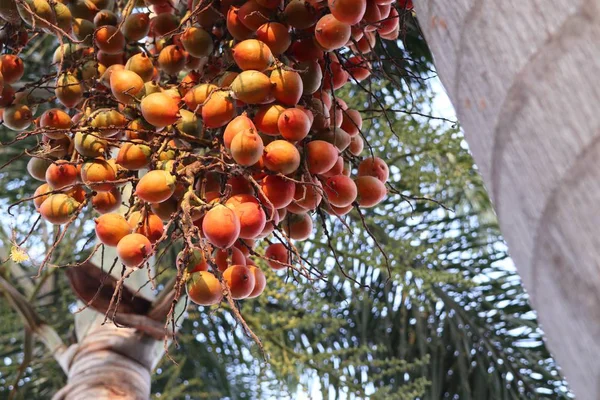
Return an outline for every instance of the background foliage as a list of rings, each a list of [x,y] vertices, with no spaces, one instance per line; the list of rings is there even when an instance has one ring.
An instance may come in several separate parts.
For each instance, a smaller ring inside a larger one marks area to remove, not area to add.
[[[265,269],[269,283],[264,295],[242,303],[242,314],[265,345],[265,355],[259,353],[226,309],[189,308],[177,345],[169,350],[176,363],[164,357],[156,372],[152,388],[157,399],[207,399],[292,398],[320,393],[326,398],[421,399],[474,399],[570,398],[569,391],[546,347],[527,296],[511,264],[490,203],[459,129],[448,121],[430,118],[433,95],[429,84],[434,77],[429,54],[413,20],[409,30],[403,41],[380,48],[380,54],[387,54],[397,62],[384,62],[378,74],[362,88],[352,86],[340,95],[352,107],[367,112],[364,130],[371,146],[392,166],[391,193],[382,206],[359,215],[355,209],[344,221],[323,220],[315,236],[303,246],[306,258],[328,278],[311,283]],[[0,398],[46,399],[66,382],[62,372],[40,343],[34,343],[7,302],[0,302]],[[28,294],[37,310],[67,343],[73,341],[73,312],[78,309],[63,272],[57,268],[49,268],[31,285],[27,277],[37,273],[29,261],[20,266],[6,261],[0,267],[0,274]],[[0,170],[0,184],[6,189],[0,201],[3,223],[1,260],[7,260],[13,237],[24,238],[35,218],[32,205],[26,203],[13,209],[14,218],[7,217],[8,204],[33,193],[37,184],[24,173],[27,157],[22,157]],[[63,265],[86,256],[72,253],[93,236],[88,224],[78,224],[54,256],[53,265]],[[27,73],[32,80],[48,67],[52,46],[39,42],[28,54]],[[54,234],[45,224],[29,238],[26,247],[33,261],[38,261]],[[161,283],[171,277],[176,248],[169,248],[158,264]],[[18,146],[0,146],[0,165],[24,151]],[[392,112],[384,118],[374,104],[383,101]],[[0,140],[9,140],[11,132],[1,129]]]

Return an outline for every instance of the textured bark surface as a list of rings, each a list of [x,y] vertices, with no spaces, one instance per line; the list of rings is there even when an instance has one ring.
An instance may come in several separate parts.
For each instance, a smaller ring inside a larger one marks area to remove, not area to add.
[[[67,385],[54,396],[54,400],[83,400],[94,399],[147,400],[150,395],[150,378],[153,352],[155,341],[138,333],[133,329],[117,328],[113,325],[102,325],[98,323],[93,325],[93,329],[79,342],[69,366]]]
[[[520,0],[419,0],[415,2],[417,15],[433,54],[440,77],[454,105],[470,146],[496,208],[503,234],[547,336],[549,345],[577,397],[583,399],[600,399],[600,231],[600,215],[598,208],[600,187],[600,1]]]

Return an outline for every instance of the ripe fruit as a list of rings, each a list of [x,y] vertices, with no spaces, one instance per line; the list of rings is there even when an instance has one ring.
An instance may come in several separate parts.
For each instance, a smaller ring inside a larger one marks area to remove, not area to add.
[[[114,64],[116,65],[111,65],[106,68],[102,73],[100,77],[100,83],[105,86],[105,87],[110,88],[110,77],[114,71],[121,70],[125,69],[123,65],[119,64]]]
[[[256,130],[255,126],[250,118],[248,118],[245,114],[236,117],[228,123],[224,131],[223,136],[223,141],[224,145],[228,150],[231,146],[231,143],[234,137],[239,133],[243,131],[251,129]]]
[[[321,87],[323,76],[322,70],[320,66],[317,61],[313,60],[309,61],[298,63],[297,68],[303,83],[303,94],[307,95],[315,93]]]
[[[143,81],[143,82],[147,82],[151,80],[154,73],[154,66],[150,58],[144,53],[139,53],[132,56],[128,59],[126,64],[125,69],[136,73]]]
[[[285,175],[290,174],[296,171],[300,165],[300,154],[297,148],[292,144],[284,140],[275,140],[267,145],[264,150],[264,155],[263,160],[266,167],[271,171],[281,173]]]
[[[273,86],[272,92],[275,99],[285,105],[292,106],[296,105],[303,93],[303,83],[300,74],[294,71],[279,68],[274,70],[273,70],[269,78]]]
[[[226,201],[225,205],[230,208],[234,208],[244,203],[250,203],[259,204],[259,202],[257,198],[253,195],[248,193],[239,193],[234,195],[233,195]]]
[[[358,24],[364,16],[367,5],[367,0],[328,0],[328,6],[332,15],[339,21],[352,25]]]
[[[291,36],[288,27],[278,22],[268,22],[263,24],[256,30],[257,39],[267,44],[274,55],[279,55],[285,52],[291,44]]]
[[[180,47],[176,45],[170,45],[165,47],[161,50],[159,54],[158,61],[159,69],[170,75],[176,75],[184,69],[186,61],[186,58],[184,53]]]
[[[204,235],[210,243],[219,248],[227,248],[232,246],[238,238],[240,233],[240,222],[238,217],[234,211],[220,204],[218,204],[209,210],[204,217],[202,224],[202,230]]]
[[[324,53],[323,49],[318,45],[313,37],[306,37],[298,40],[293,43],[288,51],[288,53],[294,57],[298,62],[307,62],[312,61],[319,60],[323,59]]]
[[[253,248],[255,244],[255,240],[249,239],[239,239],[235,244],[234,246],[242,252],[242,253],[246,258],[246,265],[251,265],[253,264],[248,264],[248,259],[247,257],[250,253],[250,249],[252,249]]]
[[[351,35],[351,28],[349,24],[342,22],[335,18],[335,16],[331,14],[325,14],[317,23],[315,29],[315,39],[322,48],[328,51],[339,49],[348,43]]]
[[[233,139],[231,143],[231,148],[230,148],[232,156],[236,163],[243,166],[250,166],[259,161],[263,154],[264,146],[261,137],[252,129],[248,129],[237,134]]]
[[[292,202],[295,191],[295,184],[292,180],[287,180],[281,177],[273,175],[269,175],[262,179],[261,188],[262,191],[261,196],[265,196],[263,203],[267,206],[271,203],[274,208],[277,209],[284,208]]]
[[[32,176],[45,182],[37,188],[34,204],[44,218],[54,223],[67,223],[88,200],[100,217],[95,220],[98,241],[117,247],[119,257],[127,267],[140,267],[154,252],[154,245],[170,231],[170,239],[185,243],[176,260],[179,279],[185,279],[191,300],[205,305],[220,303],[227,283],[234,299],[257,296],[265,289],[266,276],[249,257],[256,242],[270,235],[277,243],[267,247],[268,264],[276,270],[292,266],[291,240],[303,240],[312,236],[312,214],[342,216],[356,206],[371,207],[384,199],[389,171],[384,161],[372,155],[363,162],[360,157],[368,134],[361,134],[362,116],[338,96],[346,93],[361,103],[354,86],[344,91],[338,90],[349,82],[365,79],[386,61],[378,54],[366,56],[381,38],[397,38],[400,32],[400,11],[410,0],[253,0],[223,0],[207,6],[202,0],[188,0],[181,6],[174,0],[136,0],[132,10],[121,0],[19,0],[0,0],[0,16],[9,22],[0,35],[0,119],[9,129],[31,131],[14,136],[16,141],[41,133],[28,154],[36,154],[27,167]],[[56,46],[51,67],[58,67],[54,94],[63,107],[50,109],[35,120],[37,109],[44,100],[34,91],[15,90],[25,70],[18,54],[27,54],[28,26],[35,22],[40,31],[57,35],[52,23],[78,40]],[[44,19],[36,22],[26,6]],[[349,177],[357,165],[358,177]],[[123,203],[124,192],[131,198]],[[207,272],[212,267],[217,277]]]
[[[125,20],[122,27],[122,31],[124,36],[128,42],[135,42],[139,41],[148,35],[150,28],[150,20],[148,14],[144,13],[136,13],[128,16]]]
[[[274,61],[273,55],[269,47],[265,43],[255,39],[247,39],[237,44],[232,50],[234,60],[239,67],[243,70],[253,70],[262,71],[268,68]]]
[[[102,215],[94,220],[95,224],[95,230],[97,238],[104,244],[108,246],[117,246],[121,239],[132,232],[131,227],[123,216],[119,214],[110,213]]]
[[[31,110],[28,105],[22,104],[16,104],[5,108],[3,114],[3,122],[5,126],[12,130],[17,131],[22,131],[26,129],[30,126],[33,121],[33,114]]]
[[[98,192],[96,195],[92,196],[92,205],[94,209],[98,212],[102,214],[109,213],[115,211],[120,207],[122,199],[121,193],[117,187],[113,187],[110,191],[104,192]]]
[[[143,235],[136,233],[132,233],[123,237],[117,244],[117,253],[120,260],[124,265],[130,268],[137,268],[142,265],[152,253],[152,246],[149,240]]]
[[[239,8],[232,6],[227,12],[226,21],[226,25],[227,29],[232,36],[237,40],[241,41],[250,38],[254,31],[246,27],[241,21],[239,17]]]
[[[152,212],[158,216],[162,221],[166,222],[170,220],[172,214],[179,210],[179,204],[176,198],[171,197],[167,200],[163,202],[159,203],[152,203],[151,208]]]
[[[414,8],[413,1],[411,0],[398,0],[398,7],[399,5],[400,9],[411,10]]]
[[[353,56],[347,60],[345,64],[345,68],[349,76],[358,81],[361,81],[367,78],[371,73],[371,66],[370,62],[361,56]]]
[[[144,80],[136,73],[129,70],[119,70],[112,73],[110,77],[110,86],[113,96],[119,101],[125,104],[131,104],[135,102],[136,96],[140,93],[144,86]]]
[[[18,82],[24,74],[24,64],[22,60],[18,56],[10,54],[5,54],[0,57],[0,72],[2,75],[4,83],[10,84]]]
[[[312,6],[310,2],[303,0],[291,0],[286,6],[283,13],[286,22],[291,26],[297,29],[306,29],[314,25],[318,19],[318,11]]]
[[[377,29],[378,33],[382,36],[393,34],[395,30],[399,28],[399,16],[398,12],[396,8],[392,7],[388,16],[388,17],[380,21],[379,28]]]
[[[191,70],[181,81],[179,88],[179,92],[180,92],[182,96],[185,96],[190,89],[198,84],[203,75],[198,72],[199,71]],[[186,62],[186,68],[191,69],[188,68]]]
[[[350,153],[358,157],[363,150],[364,148],[364,142],[361,136],[356,135],[358,136],[355,136],[351,137],[351,141],[348,150]]]
[[[330,61],[328,65],[323,65],[323,89],[328,90],[332,88],[336,90],[344,86],[348,82],[349,76],[348,72],[344,69],[340,63],[336,61]],[[341,114],[340,116],[340,122],[341,120]]]
[[[247,28],[254,32],[263,24],[268,22],[269,18],[272,14],[271,10],[260,5],[254,0],[248,0],[239,8],[238,13],[238,17],[243,25]]]
[[[66,194],[74,199],[78,202],[80,203],[84,201],[86,197],[86,192],[83,188],[82,185],[76,185],[76,186],[66,191],[65,194]]]
[[[289,213],[286,217],[282,222],[282,226],[287,235],[292,239],[299,240],[304,240],[308,238],[312,232],[313,228],[313,224],[312,220],[308,214],[295,214]]]
[[[245,298],[255,298],[262,294],[266,286],[267,281],[265,276],[261,269],[253,265],[248,267],[250,271],[254,276],[255,283],[252,292]]]
[[[177,129],[181,132],[191,136],[199,136],[202,130],[202,126],[200,118],[194,113],[183,108],[180,112],[181,117],[179,121],[175,125]]]
[[[86,161],[82,166],[81,171],[81,180],[92,189],[96,191],[110,191],[114,186],[114,184],[110,182],[116,180],[116,170],[117,172],[116,164],[102,159],[95,159],[90,161]]]
[[[275,9],[279,8],[283,6],[283,1],[281,0],[256,0],[257,3],[262,6],[269,9]]]
[[[127,142],[122,145],[116,157],[116,163],[130,170],[138,170],[144,168],[149,165],[152,150],[149,146],[145,145],[143,141],[139,141],[139,143]]]
[[[124,54],[122,53],[110,54],[103,51],[99,50],[96,57],[99,64],[107,67],[117,65],[121,66],[124,62]]]
[[[245,202],[232,207],[240,222],[240,230],[239,237],[243,239],[255,239],[263,230],[266,223],[266,216],[261,205],[253,202]]]
[[[95,16],[93,21],[96,27],[100,27],[106,25],[116,26],[119,21],[117,15],[113,12],[109,10],[104,9],[99,11]]]
[[[383,183],[386,183],[389,177],[389,168],[385,162],[381,158],[377,157],[371,157],[367,158],[360,163],[358,167],[358,176],[371,176],[375,177]]]
[[[249,104],[261,104],[273,101],[272,91],[274,86],[267,76],[261,72],[253,70],[247,70],[239,74],[234,80],[231,85],[232,92],[235,98]]]
[[[27,170],[30,175],[37,180],[45,182],[45,175],[48,168],[52,163],[52,161],[43,158],[33,157],[28,161]]]
[[[351,203],[350,205],[343,207],[337,207],[330,204],[328,204],[325,209],[325,211],[329,213],[331,215],[335,215],[340,217],[345,215],[349,213],[354,207]]]
[[[181,42],[185,50],[194,57],[204,57],[210,55],[213,50],[213,42],[211,37],[204,29],[195,27],[187,27],[181,35]]]
[[[350,136],[354,136],[359,134],[363,122],[359,111],[349,109],[343,111],[342,123],[340,127],[343,130],[347,132]]]
[[[70,129],[72,125],[72,121],[70,116],[62,110],[58,109],[51,109],[46,111],[41,115],[40,120],[40,128],[47,128],[43,131],[44,135],[50,138],[59,139],[65,136],[65,132],[61,131],[58,132],[54,130],[63,130]]]
[[[312,130],[327,130],[330,126],[330,122],[331,120],[329,112],[329,107],[321,100],[313,97],[309,100],[308,105],[309,110],[313,113],[314,118],[312,126]],[[318,91],[315,95],[319,93]]]
[[[299,141],[305,138],[309,133],[311,126],[311,122],[306,112],[298,108],[290,108],[283,111],[280,115],[277,122],[278,129],[281,135],[286,139],[290,141]]]
[[[351,137],[343,129],[339,128],[330,128],[332,129],[323,130],[319,132],[315,135],[313,137],[318,140],[322,140],[330,143],[337,147],[340,152],[344,151],[349,145],[351,141]]]
[[[39,211],[42,217],[47,221],[53,224],[58,225],[67,223],[77,211],[80,205],[81,204],[67,194],[51,194],[42,202],[39,208]]]
[[[387,193],[387,190],[384,184],[378,179],[372,176],[360,176],[355,179],[358,195],[357,200],[361,207],[372,207],[380,203],[385,197]]]
[[[332,144],[322,140],[313,140],[305,146],[306,157],[309,171],[313,174],[321,174],[326,172],[332,168],[337,161],[339,153],[338,149]]]
[[[78,104],[83,97],[83,89],[78,79],[72,73],[64,73],[57,78],[56,83],[55,94],[57,98],[65,107],[72,108]]]
[[[253,194],[254,192],[252,186],[248,180],[245,177],[237,175],[239,176],[234,176],[230,177],[227,181],[227,185],[231,186],[232,188],[231,190],[232,198],[239,194]]]
[[[203,250],[197,249],[195,247],[191,253],[184,251],[180,252],[177,257],[177,263],[187,269],[188,272],[191,273],[208,270],[208,264]]]
[[[201,112],[204,126],[208,128],[216,128],[224,126],[232,120],[235,115],[235,109],[233,100],[228,92],[224,91],[215,91],[210,94],[205,102]]]
[[[323,191],[321,182],[315,178],[308,175],[303,178],[305,183],[299,184],[301,183],[296,184],[294,198],[294,204],[306,211],[316,209],[322,201],[322,195]]]
[[[84,18],[90,21],[92,21],[94,17],[98,10],[104,8],[102,2],[95,0],[93,3],[92,1],[86,2],[80,1],[72,2],[71,7],[69,7],[71,11],[73,16],[77,18]],[[109,5],[105,2],[104,3],[105,5]]]
[[[167,94],[160,92],[153,93],[145,97],[141,102],[141,108],[142,114],[145,120],[152,125],[158,128],[162,128],[168,125],[174,124],[179,118],[179,108],[176,100]]]
[[[4,84],[4,85],[0,94],[0,107],[6,107],[13,103],[14,98],[15,100],[15,95],[16,91],[15,90],[12,86],[8,84]]]
[[[72,25],[72,16],[71,12],[68,7],[64,4],[57,2],[51,4],[54,14],[56,18],[56,26],[61,29],[65,32],[70,34]],[[48,31],[52,32],[54,30],[49,28],[48,27]]]
[[[277,136],[279,133],[278,123],[278,119],[285,109],[283,106],[276,104],[263,105],[265,106],[260,107],[258,111],[253,119],[254,124],[259,131],[268,135]]]
[[[96,133],[101,136],[106,137],[111,137],[115,135],[119,132],[119,128],[125,127],[128,121],[125,116],[115,109],[107,108],[96,110],[92,115],[88,126],[98,129]]]
[[[186,93],[183,99],[185,103],[189,110],[194,112],[197,114],[201,114],[202,106],[209,96],[214,90],[219,88],[215,85],[206,83],[204,83],[195,86]]]
[[[102,157],[106,151],[108,147],[107,141],[103,139],[96,133],[88,133],[76,132],[74,139],[74,148],[80,155],[91,158]]]
[[[377,29],[379,25],[379,21],[383,20],[382,11],[377,4],[377,3],[373,1],[369,1],[366,8],[365,13],[363,17],[363,21],[367,24],[365,27],[365,31],[373,31]]]
[[[246,265],[235,265],[228,268],[223,273],[223,278],[228,285],[231,298],[235,300],[243,299],[249,296],[253,291],[255,284],[255,279],[254,274]]]
[[[226,270],[229,266],[234,265],[246,265],[246,258],[242,251],[235,247],[231,247],[228,249],[219,249],[215,251],[214,257],[216,266],[218,270],[222,272]]]
[[[175,15],[169,12],[165,12],[163,13],[157,13],[158,15],[150,20],[150,32],[149,36],[161,37],[173,31],[178,28],[179,22],[179,18]],[[165,3],[170,7],[171,6],[169,3]]]
[[[35,24],[36,28],[48,29],[50,25],[48,24],[55,24],[57,23],[53,8],[47,0],[29,0],[23,3],[17,3],[17,8],[21,17],[26,24],[32,26]]]
[[[121,32],[114,26],[107,25],[101,27],[97,29],[94,35],[94,39],[95,43],[99,49],[110,55],[122,53],[125,46],[125,38]]]
[[[159,203],[165,201],[175,192],[176,182],[176,178],[167,171],[159,170],[152,170],[145,174],[139,181],[136,187],[135,194],[142,200],[151,203]]]
[[[75,57],[83,55],[81,49],[77,46],[73,44],[65,44],[58,46],[54,52],[52,59],[54,63],[66,63],[70,64]]]
[[[275,270],[279,270],[287,268],[290,263],[290,254],[288,250],[284,244],[280,243],[273,243],[267,247],[264,255],[267,259],[267,263],[271,268]]]
[[[127,221],[133,231],[143,235],[149,239],[151,243],[155,243],[162,237],[164,230],[163,222],[158,216],[150,212],[143,214],[137,210],[131,214]]]
[[[36,209],[37,211],[41,205],[45,199],[46,200],[50,195],[49,192],[53,191],[52,190],[47,183],[44,183],[38,187],[34,193],[33,197],[34,197],[33,201]]]
[[[64,160],[58,160],[50,165],[47,169],[45,174],[45,178],[49,186],[53,189],[60,189],[67,186],[71,185],[76,182],[78,175],[77,166],[70,164]]]
[[[205,271],[201,271],[191,274],[186,285],[188,297],[196,304],[204,306],[208,306],[220,303],[223,297],[221,284],[217,278],[212,273]]]
[[[323,188],[327,199],[330,204],[337,207],[346,207],[352,204],[356,200],[357,194],[357,189],[356,185],[352,179],[344,175],[337,175],[326,179],[323,183]]]

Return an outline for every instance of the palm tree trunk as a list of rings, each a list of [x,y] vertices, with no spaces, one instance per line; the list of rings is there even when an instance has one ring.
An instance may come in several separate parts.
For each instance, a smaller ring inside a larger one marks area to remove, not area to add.
[[[52,400],[81,400],[96,399],[147,400],[150,396],[151,356],[154,352],[154,340],[142,336],[133,329],[125,328],[118,328],[109,324],[96,326],[78,345],[69,367],[67,385],[54,396]]]
[[[575,393],[582,399],[600,399],[600,340],[600,214],[597,207],[600,191],[600,86],[598,79],[600,75],[600,4],[594,0],[560,1],[419,0],[414,2],[419,20],[435,59],[440,77],[455,107],[470,147],[495,205],[503,234],[547,336],[549,347],[555,355]]]

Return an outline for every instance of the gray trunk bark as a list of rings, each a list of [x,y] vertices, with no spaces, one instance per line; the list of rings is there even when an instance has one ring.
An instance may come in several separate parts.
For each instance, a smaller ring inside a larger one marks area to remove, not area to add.
[[[123,328],[117,328],[113,325],[103,325],[98,324],[78,345],[69,367],[67,385],[54,396],[53,400],[83,400],[96,399],[147,400],[150,395],[150,381],[152,361],[148,358],[153,354],[154,341],[137,333],[133,329]]]
[[[600,195],[600,83],[600,2],[591,0],[512,0],[494,1],[472,0],[416,0],[417,15],[434,56],[438,72],[455,107],[469,144],[495,206],[503,234],[547,336],[550,350],[554,353],[576,395],[584,400],[600,398],[600,258],[600,214],[597,206]]]

